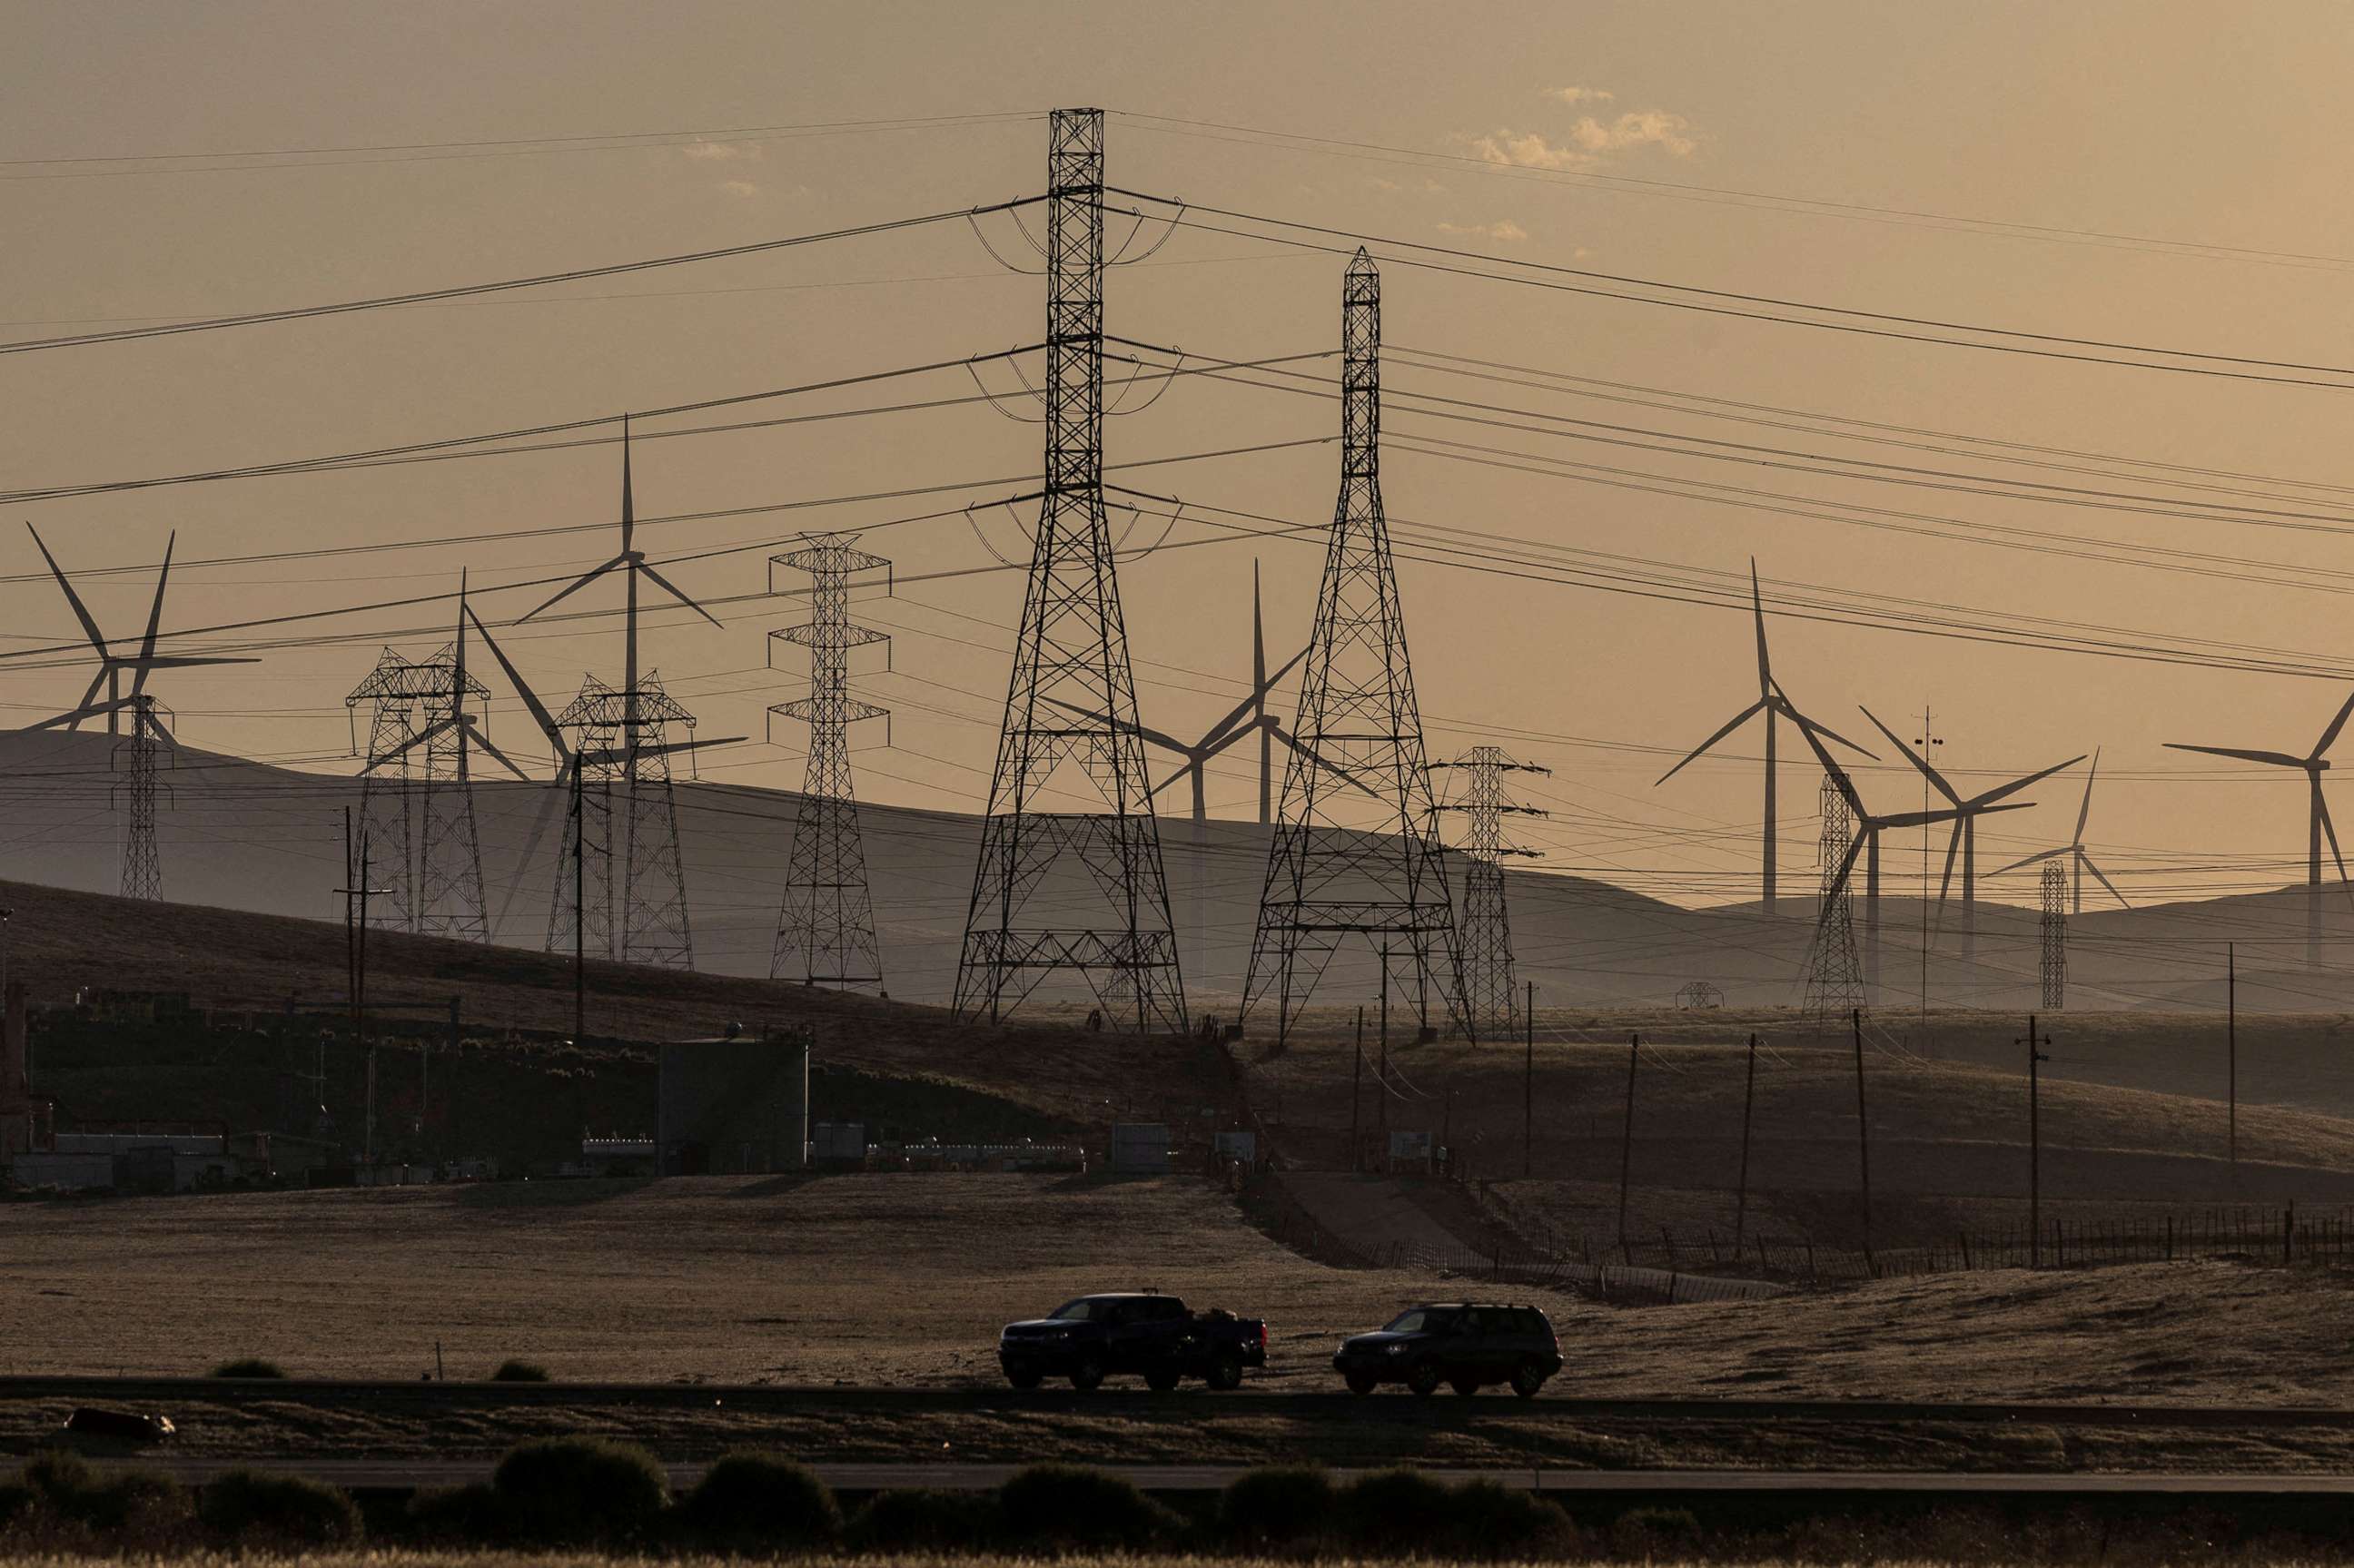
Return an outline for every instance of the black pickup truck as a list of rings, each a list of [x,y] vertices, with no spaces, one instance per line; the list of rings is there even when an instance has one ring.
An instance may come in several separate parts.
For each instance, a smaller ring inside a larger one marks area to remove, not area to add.
[[[1150,1389],[1166,1392],[1186,1377],[1202,1377],[1212,1389],[1230,1390],[1239,1385],[1246,1368],[1265,1366],[1267,1329],[1262,1321],[1239,1318],[1222,1310],[1194,1313],[1179,1298],[1153,1292],[1097,1294],[1070,1300],[1044,1318],[1011,1323],[1002,1332],[998,1354],[1007,1380],[1017,1389],[1034,1389],[1048,1377],[1067,1377],[1074,1388],[1091,1391],[1109,1375],[1141,1375]]]

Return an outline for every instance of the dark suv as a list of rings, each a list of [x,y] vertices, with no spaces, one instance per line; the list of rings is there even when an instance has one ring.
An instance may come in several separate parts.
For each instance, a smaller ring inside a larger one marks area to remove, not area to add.
[[[1217,1309],[1196,1313],[1177,1298],[1149,1291],[1099,1294],[1068,1301],[1047,1317],[1008,1324],[1002,1332],[998,1355],[1007,1379],[1016,1389],[1035,1389],[1046,1376],[1066,1376],[1076,1390],[1092,1390],[1108,1375],[1141,1375],[1150,1388],[1164,1393],[1187,1377],[1201,1378],[1217,1391],[1239,1387],[1246,1368],[1266,1365],[1266,1324]]]
[[[1341,1343],[1332,1361],[1352,1393],[1366,1394],[1384,1383],[1403,1383],[1416,1395],[1429,1396],[1443,1382],[1466,1396],[1487,1385],[1509,1384],[1519,1397],[1531,1398],[1563,1364],[1557,1339],[1543,1312],[1528,1306],[1461,1303],[1417,1306],[1404,1312],[1379,1331],[1353,1336]]]

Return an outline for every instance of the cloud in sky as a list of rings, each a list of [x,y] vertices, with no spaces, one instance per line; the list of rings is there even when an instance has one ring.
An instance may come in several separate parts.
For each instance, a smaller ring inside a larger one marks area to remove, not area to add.
[[[684,144],[681,150],[687,158],[700,162],[719,162],[758,159],[762,151],[758,143],[741,143],[698,141]]]
[[[721,182],[719,187],[723,192],[740,198],[748,199],[759,194],[760,187],[752,182],[739,179],[732,179]]]
[[[1460,225],[1442,221],[1436,226],[1437,232],[1458,238],[1476,238],[1508,243],[1526,239],[1528,235],[1526,230],[1511,219],[1500,219],[1488,224]]]
[[[1549,170],[1577,170],[1596,167],[1613,154],[1652,149],[1673,158],[1690,157],[1699,147],[1699,136],[1686,117],[1659,108],[1607,114],[1579,114],[1562,135],[1503,127],[1483,135],[1465,135],[1461,139],[1476,156],[1490,164]],[[1611,90],[1585,85],[1550,89],[1543,95],[1551,101],[1575,106],[1597,106],[1616,101]]]
[[[1615,93],[1607,90],[1581,86],[1568,86],[1547,90],[1545,96],[1559,102],[1571,105],[1610,102],[1615,101]]]

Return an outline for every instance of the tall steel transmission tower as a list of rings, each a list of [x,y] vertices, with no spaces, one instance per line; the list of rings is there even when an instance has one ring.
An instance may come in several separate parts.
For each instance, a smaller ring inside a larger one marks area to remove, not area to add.
[[[1827,772],[1820,789],[1820,895],[1817,924],[1810,948],[1802,1008],[1803,1017],[1815,1025],[1829,1028],[1864,1007],[1866,997],[1852,920],[1852,902],[1848,876],[1854,828],[1852,810],[1841,779]]]
[[[1102,482],[1104,117],[1100,110],[1066,110],[1051,115],[1046,256],[1049,297],[1044,396],[1046,433],[1044,487],[954,995],[956,1015],[1000,1020],[1052,975],[1078,975],[1115,1026],[1184,1033],[1186,1017],[1179,959],[1126,640]]]
[[[840,989],[881,989],[882,975],[847,737],[850,723],[887,716],[888,710],[851,696],[848,687],[850,650],[889,641],[886,633],[852,623],[848,612],[850,577],[890,567],[888,560],[856,548],[848,535],[816,535],[804,548],[770,560],[811,574],[811,621],[770,632],[771,641],[797,643],[811,651],[811,683],[808,696],[771,706],[769,713],[806,722],[810,734],[803,790],[796,816],[784,896],[772,959],[771,976]]]
[[[171,744],[170,734],[157,715],[160,705],[154,697],[140,693],[131,702],[131,734],[115,747],[114,767],[127,777],[115,788],[127,800],[120,887],[121,896],[146,900],[160,899],[161,867],[156,829],[157,769],[162,755]]]
[[[1342,473],[1293,732],[1299,745],[1288,757],[1241,1011],[1276,995],[1280,1043],[1339,948],[1357,938],[1370,943],[1388,965],[1400,965],[1422,1027],[1430,1029],[1432,986],[1457,1027],[1478,1036],[1464,1002],[1462,957],[1436,824],[1423,736],[1380,489],[1380,279],[1362,247],[1348,267],[1343,288]],[[1372,798],[1342,786],[1363,780]]]
[[[372,704],[366,765],[363,768],[358,832],[374,849],[387,883],[383,901],[370,900],[369,924],[412,930],[417,905],[411,827],[414,811],[411,795],[412,754],[419,733],[417,705],[424,681],[412,662],[387,645],[368,675],[346,696],[347,714],[355,715],[360,704]]]
[[[2065,1010],[2067,958],[2068,883],[2066,869],[2057,861],[2047,861],[2041,868],[2040,882],[2041,899],[2040,973],[2041,1007],[2049,1012]]]
[[[1547,816],[1543,810],[1512,803],[1507,797],[1502,776],[1509,771],[1550,775],[1550,768],[1514,760],[1497,746],[1474,747],[1454,762],[1431,765],[1460,770],[1467,780],[1459,800],[1441,805],[1439,810],[1462,812],[1468,824],[1461,848],[1465,860],[1459,926],[1466,1000],[1476,1039],[1508,1039],[1521,1023],[1522,1001],[1516,983],[1502,863],[1506,857],[1538,857],[1542,852],[1505,843],[1500,822],[1504,815]]]

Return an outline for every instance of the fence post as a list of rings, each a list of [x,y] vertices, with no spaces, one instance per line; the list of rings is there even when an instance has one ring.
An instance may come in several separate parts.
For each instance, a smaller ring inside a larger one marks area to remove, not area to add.
[[[1967,1271],[1974,1267],[1968,1233],[1965,1230],[1959,1234],[1960,1248],[1963,1270]]]
[[[2282,1212],[2282,1260],[2285,1266],[2293,1262],[2293,1236],[2294,1209],[2293,1204]]]
[[[2054,1266],[2058,1267],[2065,1267],[2065,1241],[2064,1222],[2055,1219],[2054,1224]]]
[[[2175,1224],[2173,1216],[2169,1213],[2166,1218],[2165,1261],[2171,1263],[2174,1258],[2174,1236]]]
[[[1808,1272],[1810,1279],[1818,1278],[1811,1236],[1804,1238]]]

